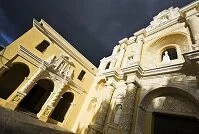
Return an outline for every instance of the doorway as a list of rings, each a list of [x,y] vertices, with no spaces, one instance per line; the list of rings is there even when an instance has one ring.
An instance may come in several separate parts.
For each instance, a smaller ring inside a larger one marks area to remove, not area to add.
[[[153,134],[198,134],[199,130],[199,122],[196,118],[188,116],[184,116],[171,114],[166,114],[154,112],[153,115]]]
[[[54,86],[53,82],[47,79],[42,79],[38,81],[26,96],[19,105],[18,108],[19,110],[30,113],[37,114],[41,109],[44,104],[50,95],[53,90]]]

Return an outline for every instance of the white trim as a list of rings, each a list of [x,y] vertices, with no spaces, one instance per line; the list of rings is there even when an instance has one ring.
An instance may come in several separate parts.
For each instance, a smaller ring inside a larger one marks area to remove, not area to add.
[[[33,64],[39,68],[41,65],[45,65],[43,66],[48,67],[50,66],[50,64],[36,56],[36,55],[32,53],[24,47],[20,45],[19,48],[19,50],[17,51],[20,56],[24,58],[28,61],[32,63],[33,61]],[[69,78],[66,79],[69,81],[70,85],[78,89],[83,93],[88,93],[84,90],[83,90],[82,86],[81,86],[73,81]],[[52,72],[53,73],[55,74],[62,79],[63,80],[64,78],[53,71]],[[48,71],[50,71],[51,72],[49,69],[45,70]],[[75,91],[79,93],[79,92],[74,89]]]
[[[41,20],[41,22],[36,21],[38,20],[33,19],[33,26],[34,26],[45,35],[51,39],[55,42],[56,42],[55,44],[60,47],[60,48],[74,59],[84,67],[91,73],[94,75],[96,75],[97,68],[90,62],[80,53],[68,42],[51,27],[43,20]],[[58,38],[57,39],[55,35],[51,33],[48,29],[52,30],[51,31],[55,32],[56,35],[64,41],[60,41]],[[42,23],[43,25],[40,24]],[[67,45],[64,44],[66,43]],[[46,27],[48,28],[45,28]]]

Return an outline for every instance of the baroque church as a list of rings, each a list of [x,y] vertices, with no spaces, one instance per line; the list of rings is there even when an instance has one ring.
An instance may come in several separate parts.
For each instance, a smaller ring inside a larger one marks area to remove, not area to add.
[[[120,40],[113,50],[111,55],[100,60],[100,64],[98,69],[42,19],[39,23],[37,20],[33,20],[33,27],[4,49],[0,51],[0,106],[4,109],[9,109],[9,111],[19,113],[39,121],[45,124],[51,124],[75,134],[197,134],[199,131],[199,2],[198,0],[182,8],[172,7],[161,12],[155,16],[148,26],[134,33],[132,37]]]

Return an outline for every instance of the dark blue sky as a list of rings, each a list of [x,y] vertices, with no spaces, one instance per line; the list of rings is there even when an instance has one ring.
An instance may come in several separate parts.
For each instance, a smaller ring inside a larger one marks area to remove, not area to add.
[[[67,40],[78,50],[95,65],[98,66],[99,60],[106,56],[110,55],[114,46],[118,44],[116,43],[121,39],[132,36],[134,32],[147,26],[155,15],[157,15],[159,12],[172,6],[177,7],[175,6],[182,7],[187,4],[192,2],[195,0],[0,0],[0,44],[8,44],[20,36],[32,26],[32,19],[35,18],[39,20],[42,18]]]

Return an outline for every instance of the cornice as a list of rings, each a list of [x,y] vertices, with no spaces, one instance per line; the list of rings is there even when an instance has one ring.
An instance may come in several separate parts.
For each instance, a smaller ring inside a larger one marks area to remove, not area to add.
[[[160,31],[161,31],[169,27],[178,23],[180,21],[178,20],[182,18],[180,17],[178,17],[174,19],[169,21],[169,22],[166,23],[161,25],[162,26],[159,26],[151,30],[147,31],[146,31],[145,35],[148,36]]]
[[[196,50],[188,52],[182,54],[186,61],[187,62],[189,63],[191,61],[198,61],[199,59],[199,50]]]
[[[179,71],[182,69],[184,61],[183,63],[168,65],[166,65],[162,67],[156,68],[145,70],[143,70],[142,75],[143,77],[148,76],[157,75],[165,73],[169,73]]]
[[[199,0],[197,0],[185,6],[180,9],[181,12],[185,12],[199,5]]]
[[[50,67],[50,64],[47,62],[41,59],[31,52],[24,47],[20,45],[18,51],[17,50],[18,54],[19,55],[24,58],[28,61],[34,65],[39,68],[40,66],[41,68],[41,65],[45,66],[46,68]],[[79,90],[78,93],[88,93],[82,88],[83,87],[73,81],[72,79],[68,78],[67,79],[70,85],[68,86],[72,86],[78,89]],[[54,72],[50,69],[45,70],[48,72],[49,70],[52,73],[57,74],[55,75],[59,77],[59,79],[64,79],[61,76]],[[76,92],[78,91],[74,89]]]
[[[107,70],[97,75],[100,76],[104,75],[106,77],[115,77],[119,79],[121,79],[125,78],[126,75],[134,73],[138,76],[141,77],[145,77],[154,75],[158,75],[161,74],[174,72],[179,71],[182,69],[184,62],[181,63],[168,65],[163,65],[165,66],[149,69],[144,69],[138,64],[131,66],[126,67],[124,68],[112,70]],[[117,71],[118,70],[120,71]]]
[[[96,71],[97,69],[93,64],[88,61],[87,62],[87,63],[79,57],[82,57],[87,60],[82,54],[81,54],[68,42],[52,28],[44,21],[43,20],[40,22],[45,23],[43,24],[43,25],[39,22],[37,20],[33,19],[33,26],[34,26],[41,32],[45,34],[43,35],[45,35],[54,41],[57,46],[58,46],[69,55],[84,67],[91,73],[94,75],[96,75]],[[54,35],[48,30],[44,27],[44,24],[46,25],[45,26],[52,30],[58,37],[59,35],[59,38],[63,39],[66,44],[67,42],[67,45],[63,44],[63,42],[61,41]],[[70,47],[70,48],[67,46],[68,44]],[[73,50],[70,49],[72,48]],[[90,63],[90,67],[89,65]]]

